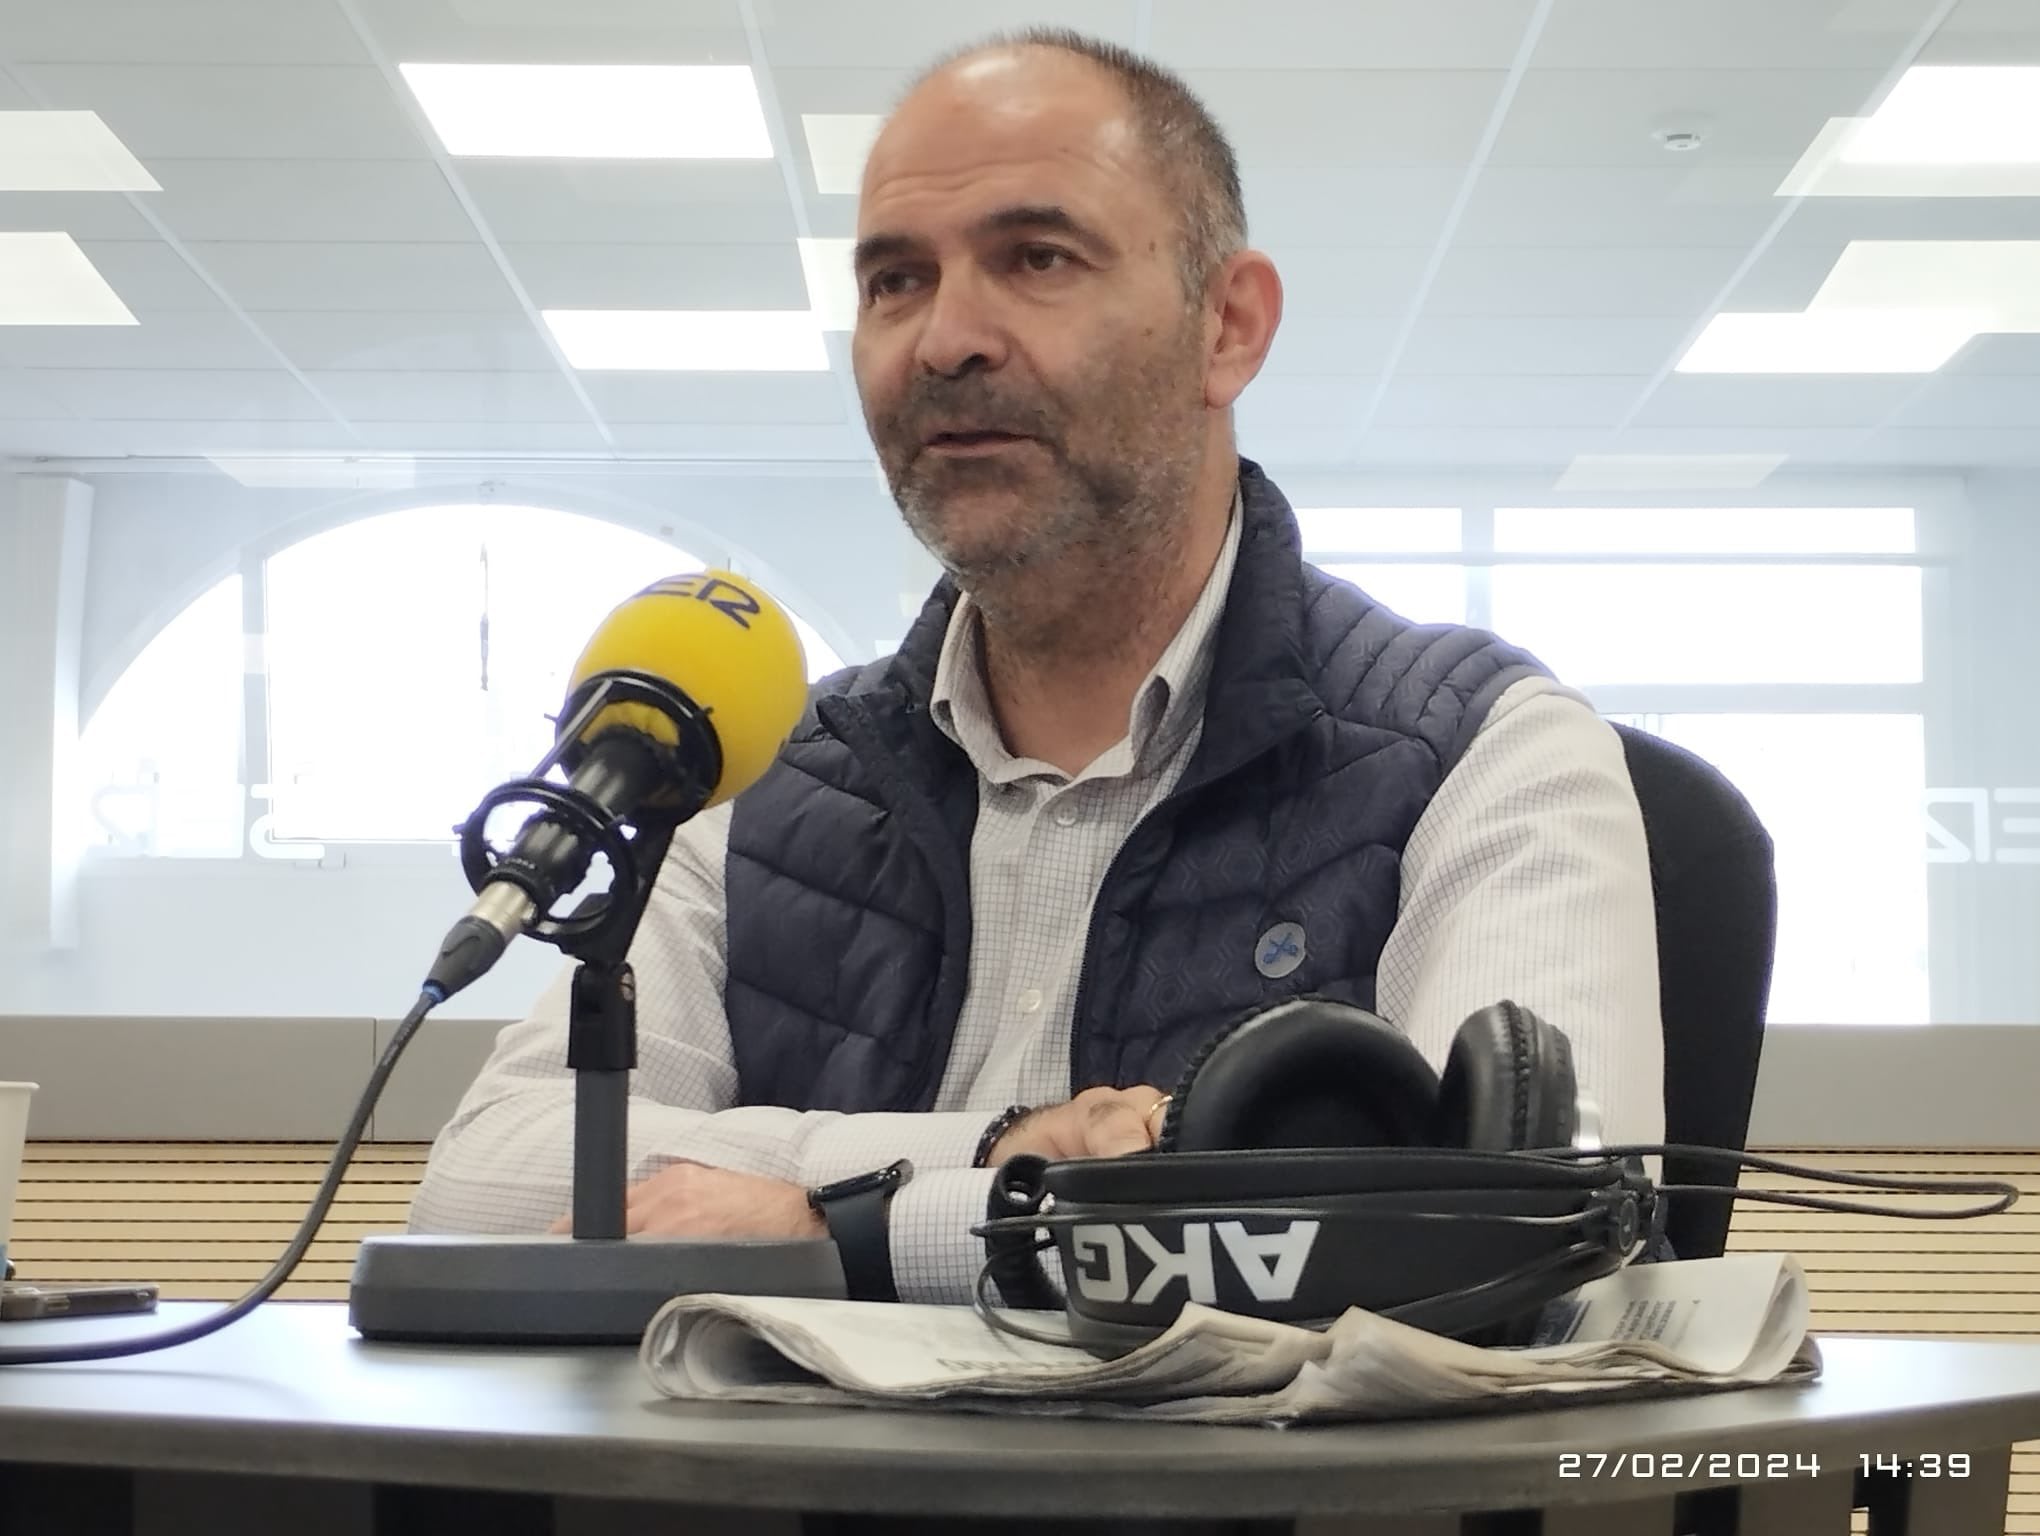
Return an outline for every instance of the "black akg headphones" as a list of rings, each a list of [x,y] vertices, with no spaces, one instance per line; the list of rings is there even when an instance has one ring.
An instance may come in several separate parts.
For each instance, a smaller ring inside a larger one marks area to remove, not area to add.
[[[1185,1068],[1152,1154],[1052,1162],[1028,1155],[1008,1160],[996,1177],[976,1305],[996,1328],[1115,1354],[1165,1331],[1187,1300],[1297,1325],[1323,1324],[1355,1306],[1435,1332],[1486,1345],[1528,1344],[1546,1303],[1637,1258],[1661,1236],[1665,1193],[1731,1194],[1715,1186],[1653,1186],[1640,1157],[1667,1148],[1599,1145],[1599,1112],[1578,1090],[1568,1038],[1528,1010],[1507,1001],[1475,1012],[1458,1029],[1441,1078],[1402,1032],[1354,1005],[1307,996],[1250,1016],[1220,1032]],[[1724,1149],[1668,1149],[1865,1187],[1997,1194],[1993,1205],[1931,1214],[1964,1217],[2007,1209],[2018,1192],[2000,1181],[1922,1181],[1816,1171]],[[1071,1335],[1055,1336],[1000,1315],[988,1291],[993,1283],[1009,1308],[1065,1309]],[[1745,1197],[1816,1208],[1919,1214],[1795,1194],[1744,1192]],[[1036,1255],[1057,1250],[1065,1291],[1058,1297]]]

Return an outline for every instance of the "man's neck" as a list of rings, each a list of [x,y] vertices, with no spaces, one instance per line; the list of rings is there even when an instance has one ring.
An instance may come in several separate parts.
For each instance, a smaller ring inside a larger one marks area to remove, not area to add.
[[[1054,567],[1027,573],[1026,589],[979,596],[986,691],[1008,751],[1076,774],[1125,737],[1136,693],[1187,619],[1210,576],[1227,532],[1234,492],[1228,483],[1219,494],[1200,494],[1188,517],[1159,546],[1102,552],[1094,548],[1077,550]]]

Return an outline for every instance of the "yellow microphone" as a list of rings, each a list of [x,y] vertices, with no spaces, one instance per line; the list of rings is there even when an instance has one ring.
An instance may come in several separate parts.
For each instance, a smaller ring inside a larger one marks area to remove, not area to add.
[[[479,895],[470,912],[450,929],[424,987],[442,1001],[486,972],[513,939],[550,914],[556,901],[579,886],[598,850],[609,854],[615,883],[623,881],[621,823],[638,817],[668,827],[735,796],[765,773],[800,717],[807,699],[805,659],[797,633],[784,611],[754,583],[729,571],[711,570],[659,580],[611,610],[573,665],[555,747],[533,776],[501,786],[485,798],[464,829],[463,861]],[[489,810],[520,800],[541,804],[509,850],[490,862],[481,831]],[[557,762],[569,771],[564,789],[542,777]],[[539,937],[552,937],[559,922],[593,921],[571,918],[539,923]]]

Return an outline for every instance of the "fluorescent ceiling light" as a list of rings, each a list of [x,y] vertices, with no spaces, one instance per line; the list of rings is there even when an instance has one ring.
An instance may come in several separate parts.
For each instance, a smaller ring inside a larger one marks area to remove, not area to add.
[[[0,325],[133,325],[138,323],[69,234],[58,232],[0,232]]]
[[[1560,490],[1599,491],[1736,490],[1755,488],[1787,460],[1786,453],[1767,454],[1627,455],[1578,454],[1553,486]]]
[[[860,298],[852,263],[853,238],[802,238],[797,242],[811,309],[823,330],[854,331]]]
[[[771,159],[772,149],[752,71],[743,65],[504,65],[407,63],[398,66],[449,154],[457,156],[637,159]]]
[[[1935,371],[1980,330],[1988,329],[1995,317],[1986,311],[1942,309],[1832,309],[1794,313],[1718,313],[1676,367],[1680,373],[1791,373],[1795,374],[1922,373]]]
[[[1967,66],[1923,65],[1909,68],[1872,116],[1849,136],[1841,158],[1855,164],[1972,165],[2040,164],[2040,66]]]
[[[411,489],[418,484],[416,460],[406,457],[364,459],[331,457],[264,457],[207,455],[215,467],[247,488]]]
[[[1859,162],[1847,156],[1856,134],[1869,119],[1831,118],[1775,191],[1777,196],[1835,197],[1954,197],[1979,198],[2040,196],[2040,163],[1900,164]]]
[[[96,113],[89,111],[0,111],[0,192],[91,191],[158,191],[161,187]]]
[[[1980,329],[1993,332],[2040,332],[2040,241],[1995,240],[1951,241],[1853,241],[1846,247],[1810,303],[1809,311],[1909,308],[1920,309],[1983,309],[1992,312]]]
[[[855,195],[859,194],[864,165],[884,120],[880,114],[803,114],[801,119],[808,146],[817,193]]]
[[[587,370],[732,371],[824,371],[830,366],[817,317],[807,311],[701,311],[545,310],[542,316],[573,368]]]

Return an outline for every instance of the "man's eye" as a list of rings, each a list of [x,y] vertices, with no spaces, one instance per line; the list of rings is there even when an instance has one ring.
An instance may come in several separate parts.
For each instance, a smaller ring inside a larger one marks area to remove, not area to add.
[[[1071,259],[1068,253],[1056,247],[1035,245],[1022,248],[1020,255],[1022,263],[1031,271],[1045,273],[1067,264]]]
[[[912,275],[896,269],[888,269],[874,274],[866,284],[867,297],[874,300],[895,296],[905,292]]]

